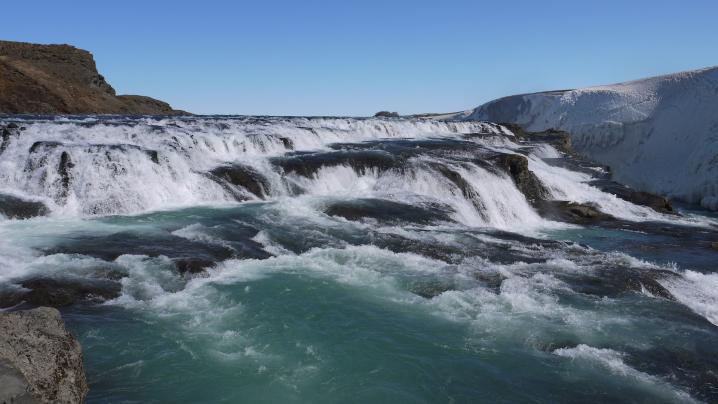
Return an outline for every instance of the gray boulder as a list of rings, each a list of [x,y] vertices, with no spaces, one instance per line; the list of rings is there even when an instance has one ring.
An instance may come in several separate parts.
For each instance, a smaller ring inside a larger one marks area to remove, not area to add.
[[[80,344],[65,328],[60,313],[55,308],[42,307],[31,310],[4,313],[0,311],[0,403],[82,403],[88,390],[84,369]]]

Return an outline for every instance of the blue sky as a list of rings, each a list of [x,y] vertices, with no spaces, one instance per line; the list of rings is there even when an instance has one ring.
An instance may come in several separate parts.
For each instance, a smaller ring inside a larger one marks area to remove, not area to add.
[[[198,113],[268,114],[281,115],[366,115],[385,109],[408,113],[456,111],[471,108],[491,99],[516,93],[604,84],[682,70],[718,65],[718,1],[434,1],[184,1],[24,1],[4,1],[0,39],[45,43],[69,43],[93,52],[100,70],[119,93],[149,95],[169,102],[175,107]]]

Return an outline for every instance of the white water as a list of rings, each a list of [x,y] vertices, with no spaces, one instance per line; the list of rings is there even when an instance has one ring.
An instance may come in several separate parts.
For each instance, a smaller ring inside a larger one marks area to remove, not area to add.
[[[337,142],[357,142],[375,139],[408,137],[415,138],[452,136],[464,133],[496,131],[492,126],[480,123],[443,123],[428,121],[401,121],[338,119],[275,118],[266,120],[246,119],[186,119],[144,120],[139,123],[107,120],[91,125],[94,120],[50,122],[18,122],[27,128],[18,136],[12,136],[0,160],[0,191],[44,200],[56,214],[68,216],[103,214],[126,214],[200,204],[229,202],[234,199],[216,183],[202,174],[224,163],[237,162],[257,167],[264,172],[269,171],[266,158],[283,154],[291,150],[318,150]],[[63,151],[68,153],[74,166],[70,169],[71,185],[68,195],[64,197],[59,167]],[[37,147],[35,154],[29,151],[35,142],[62,143],[58,146]],[[157,151],[157,163],[153,162],[149,153]]]

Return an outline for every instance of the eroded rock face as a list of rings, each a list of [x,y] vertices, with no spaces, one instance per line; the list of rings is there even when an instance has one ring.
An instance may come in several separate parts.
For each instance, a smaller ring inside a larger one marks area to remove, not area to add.
[[[187,114],[173,109],[168,104],[148,97],[129,95],[117,96],[114,89],[97,70],[93,56],[90,52],[67,45],[43,45],[19,42],[0,41],[0,113],[19,114],[155,114],[164,115]]]
[[[534,203],[547,197],[549,193],[534,173],[529,170],[528,160],[525,156],[516,154],[501,154],[492,159],[496,166],[506,172],[512,179],[517,187],[526,197],[529,202]]]
[[[269,195],[270,191],[270,184],[267,178],[266,178],[256,170],[248,166],[240,164],[234,164],[232,165],[221,166],[214,169],[209,173],[212,179],[224,186],[228,184],[241,187],[245,189],[249,192],[262,199]],[[235,196],[239,200],[244,200],[249,199],[244,195],[238,195],[230,188],[228,188]]]
[[[32,310],[4,313],[0,313],[0,381],[6,381],[0,385],[0,402],[82,403],[88,390],[84,371],[80,344],[65,328],[60,314],[56,309],[41,307]]]

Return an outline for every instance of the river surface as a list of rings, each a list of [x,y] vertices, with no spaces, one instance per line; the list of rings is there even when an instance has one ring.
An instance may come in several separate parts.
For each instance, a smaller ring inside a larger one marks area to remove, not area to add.
[[[586,402],[718,402],[718,248],[718,218],[712,213],[677,203],[678,214],[663,213],[622,200],[592,184],[608,175],[604,170],[562,152],[553,144],[519,139],[500,125],[477,122],[455,123],[390,119],[233,117],[152,118],[90,117],[86,118],[6,117],[0,123],[4,129],[0,157],[0,219],[0,301],[11,310],[47,303],[60,307],[69,328],[81,340],[89,385],[88,403],[209,402],[285,403]],[[573,201],[605,213],[603,220],[570,220],[539,208],[547,201]],[[530,173],[520,178],[505,156],[527,164]],[[22,213],[42,205],[39,218]]]

